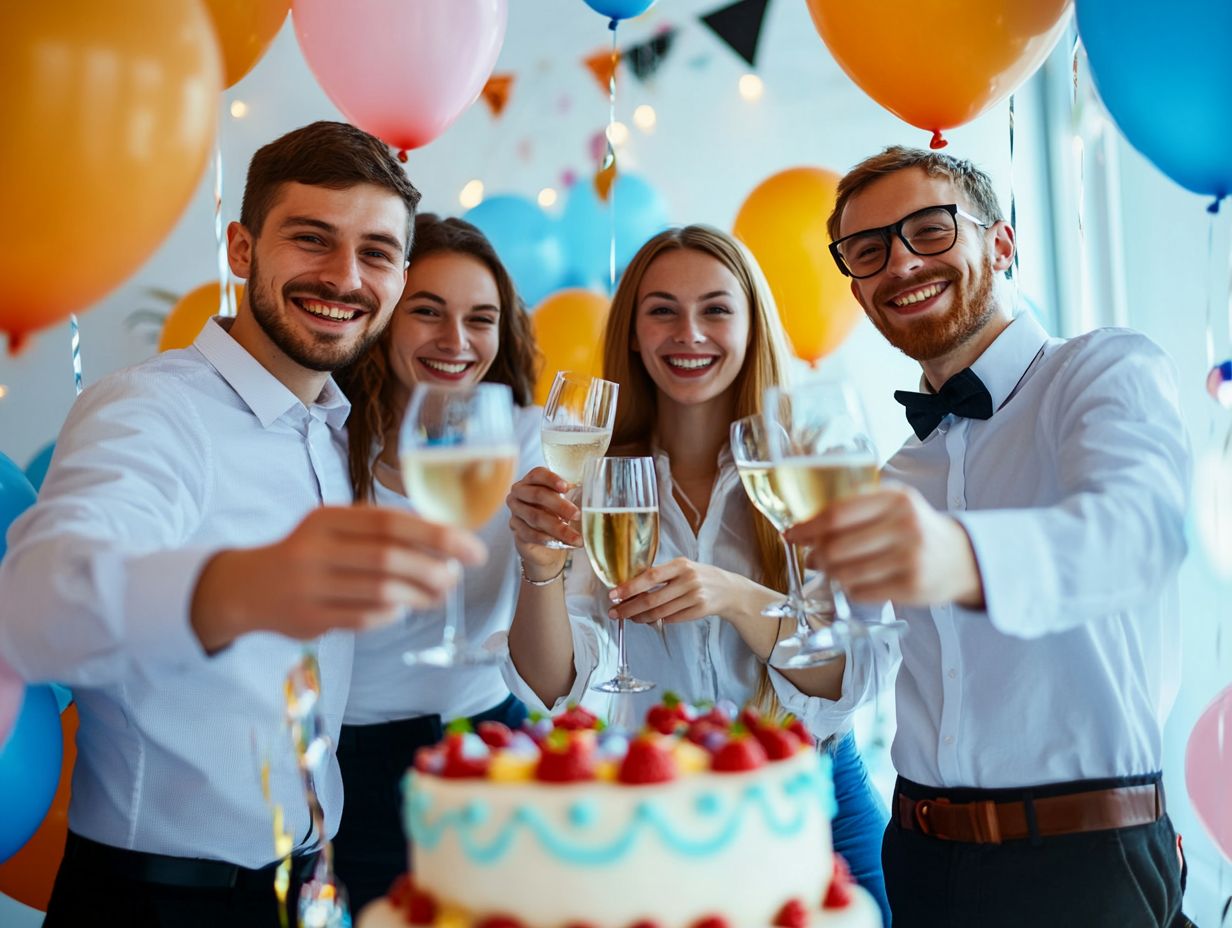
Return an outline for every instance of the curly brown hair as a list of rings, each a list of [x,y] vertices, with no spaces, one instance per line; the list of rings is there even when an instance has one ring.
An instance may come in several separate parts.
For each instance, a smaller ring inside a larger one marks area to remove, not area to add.
[[[509,385],[517,406],[529,406],[533,401],[533,391],[541,361],[528,315],[509,274],[488,239],[476,226],[458,218],[443,218],[430,212],[416,215],[410,266],[432,253],[454,252],[476,258],[488,268],[496,283],[500,303],[498,353],[482,380]],[[369,351],[355,363],[335,374],[335,379],[352,404],[352,412],[347,422],[349,471],[356,501],[371,501],[374,497],[374,463],[386,436],[393,429],[403,413],[398,384],[389,372],[388,352],[392,328],[390,324]]]

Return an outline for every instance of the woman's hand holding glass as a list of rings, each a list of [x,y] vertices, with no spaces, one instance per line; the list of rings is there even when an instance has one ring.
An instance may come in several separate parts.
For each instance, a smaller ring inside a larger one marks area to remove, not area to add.
[[[516,547],[530,578],[534,580],[544,579],[557,573],[564,564],[569,550],[581,546],[580,507],[564,495],[570,484],[546,467],[536,467],[513,485],[506,501],[511,513],[510,526]],[[538,568],[543,577],[533,576],[531,567]]]
[[[742,596],[748,596],[751,582],[728,571],[681,557],[654,566],[612,589],[609,596],[612,603],[608,616],[613,619],[627,619],[641,624],[672,623],[698,620],[710,615],[729,616],[738,610]]]

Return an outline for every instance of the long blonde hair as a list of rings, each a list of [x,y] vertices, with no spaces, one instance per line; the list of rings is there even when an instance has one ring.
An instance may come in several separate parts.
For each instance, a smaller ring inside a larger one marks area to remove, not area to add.
[[[750,307],[750,334],[744,364],[733,385],[736,398],[733,420],[760,413],[765,389],[786,381],[790,355],[787,338],[766,279],[757,262],[744,245],[726,233],[704,224],[665,230],[647,241],[628,264],[613,298],[605,332],[604,378],[621,384],[611,444],[612,449],[648,451],[657,416],[657,390],[638,352],[632,350],[638,293],[645,274],[656,259],[666,252],[687,249],[711,256],[728,268],[738,281]],[[766,518],[746,501],[750,508],[761,568],[760,583],[780,591],[787,589],[786,561],[779,535]],[[766,714],[775,715],[781,710],[764,664],[753,700]]]

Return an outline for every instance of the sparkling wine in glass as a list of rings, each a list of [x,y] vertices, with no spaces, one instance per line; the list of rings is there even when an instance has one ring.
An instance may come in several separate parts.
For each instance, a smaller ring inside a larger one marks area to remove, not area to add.
[[[544,410],[541,437],[545,462],[548,468],[572,485],[567,495],[576,504],[586,462],[605,456],[610,442],[617,403],[618,387],[616,383],[574,372],[559,371],[555,376]],[[574,547],[552,538],[546,546],[558,549],[568,549]]]
[[[611,589],[633,578],[652,566],[657,553],[659,537],[659,517],[656,480],[653,459],[649,457],[603,457],[587,462],[582,485],[582,533],[586,552],[596,574],[604,585]],[[593,685],[594,690],[610,693],[638,693],[654,688],[654,683],[638,679],[630,673],[627,661],[624,618],[619,618],[617,624],[618,670],[612,679]]]
[[[792,618],[797,623],[794,633],[776,646],[781,659],[791,656],[794,666],[811,666],[836,659],[844,653],[840,638],[822,622],[823,614],[803,596],[800,553],[783,535],[794,522],[779,489],[775,466],[771,458],[766,420],[761,414],[755,414],[733,422],[730,427],[731,449],[741,481],[750,500],[780,534],[785,550],[788,580],[788,598],[763,610],[762,615],[775,619]]]
[[[765,417],[768,429],[768,444],[775,471],[777,488],[793,525],[810,520],[834,501],[875,487],[880,477],[876,453],[868,433],[861,404],[853,389],[847,383],[814,380],[789,389],[770,387],[765,396]],[[841,588],[834,581],[824,580],[819,588],[826,601],[822,608],[833,613],[832,631],[854,635],[851,611]],[[777,666],[801,666],[800,656],[784,650],[770,661]]]
[[[483,383],[461,388],[417,385],[412,393],[400,431],[399,454],[406,494],[417,511],[428,519],[477,531],[498,512],[512,483],[517,456],[511,388],[502,384]],[[423,650],[403,653],[406,663],[445,666],[494,663],[505,657],[499,649],[473,646],[464,636],[463,587],[461,579],[446,599],[444,636],[439,644]]]

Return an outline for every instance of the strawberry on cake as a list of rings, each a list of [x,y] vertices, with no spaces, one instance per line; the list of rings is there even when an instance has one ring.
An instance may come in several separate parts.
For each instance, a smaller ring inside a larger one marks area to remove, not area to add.
[[[853,883],[831,848],[829,822],[834,803],[828,763],[798,721],[767,721],[748,708],[736,718],[719,707],[701,711],[670,698],[649,712],[644,730],[632,736],[606,728],[587,710],[574,706],[557,717],[530,722],[520,732],[487,722],[475,732],[454,728],[440,745],[420,752],[406,783],[405,820],[413,847],[414,873],[362,914],[358,928],[584,928],[868,928],[881,924],[874,902]]]

